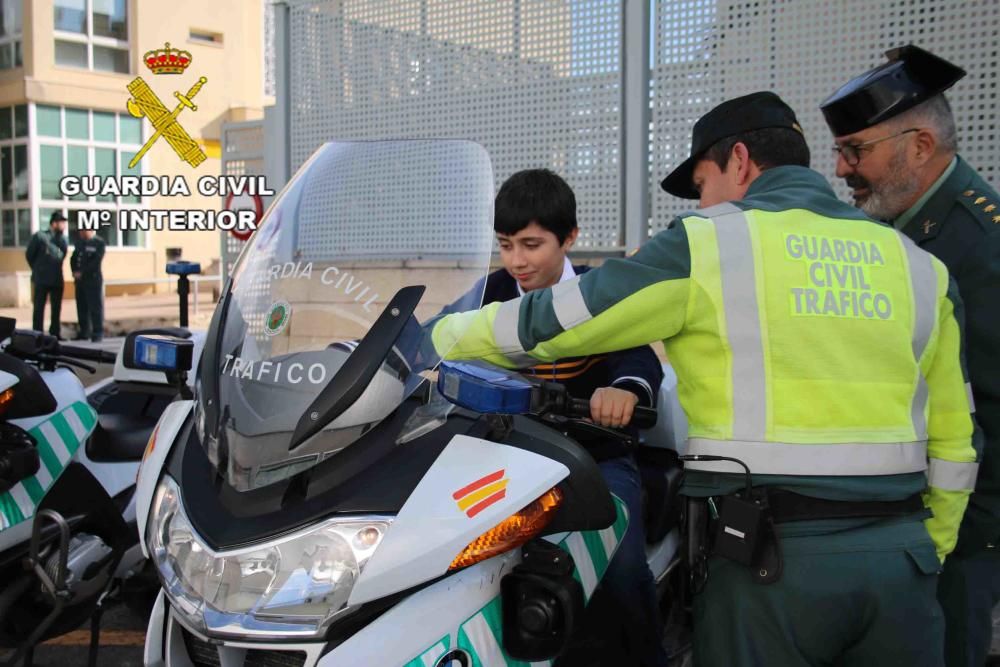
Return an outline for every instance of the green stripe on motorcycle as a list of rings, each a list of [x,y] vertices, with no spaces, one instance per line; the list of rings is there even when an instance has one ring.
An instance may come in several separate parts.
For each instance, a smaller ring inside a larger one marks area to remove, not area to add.
[[[404,664],[403,667],[433,667],[442,656],[447,653],[450,647],[450,635],[445,635],[418,656]]]
[[[8,491],[0,495],[0,511],[5,517],[8,526],[19,523],[24,520],[24,517],[15,501]]]
[[[80,443],[62,412],[53,416],[50,421],[62,440],[71,456],[75,453],[78,448]]]
[[[82,402],[76,402],[71,407],[80,420],[84,427],[88,432],[93,428],[97,421],[97,413],[89,404]]]
[[[607,569],[609,563],[609,559],[605,551],[604,545],[598,531],[587,531],[582,533],[582,537],[593,564],[594,570],[598,577],[602,576]]]
[[[629,521],[628,512],[627,508],[622,500],[616,496],[611,495],[615,503],[617,512],[617,517],[613,527],[617,543],[621,541],[623,536],[627,529]]]
[[[35,476],[23,480],[22,484],[31,500],[36,507],[41,501],[44,496],[46,489],[44,489]]]
[[[35,434],[33,429],[33,434],[38,444],[37,449],[38,450],[42,465],[44,465],[50,475],[53,479],[63,471],[63,466],[49,444],[44,442],[39,432]]]
[[[591,568],[596,575],[599,581],[606,571],[610,562],[609,554],[609,548],[605,546],[604,541],[601,537],[601,531],[581,531],[580,534],[585,547],[586,555],[590,561]],[[614,542],[612,553],[617,547],[628,526],[628,513],[625,504],[616,496],[612,495],[616,509],[616,519],[610,528],[613,530]],[[580,573],[580,565],[574,557],[574,567],[573,576],[583,587],[586,600],[590,599]],[[563,549],[572,555],[568,542],[572,533],[557,544]]]
[[[529,667],[533,665],[550,665],[549,661],[530,663],[514,659],[508,656],[502,646],[502,602],[499,596],[492,600],[478,612],[462,624],[459,630],[456,647],[466,651],[472,659],[471,667]]]
[[[49,442],[43,431],[43,427],[48,423],[54,429],[68,455],[72,457],[83,442],[76,434],[65,415],[71,410],[84,428],[85,437],[91,432],[97,420],[96,412],[85,402],[76,402],[57,414],[31,428],[28,433],[35,438],[41,464],[44,465],[53,484],[66,467],[55,452],[53,444]],[[9,490],[0,496],[0,510],[7,527],[20,523],[31,515],[26,516]],[[26,496],[35,508],[40,503],[49,487],[43,486],[36,475],[23,480],[18,486],[23,490],[22,502]]]

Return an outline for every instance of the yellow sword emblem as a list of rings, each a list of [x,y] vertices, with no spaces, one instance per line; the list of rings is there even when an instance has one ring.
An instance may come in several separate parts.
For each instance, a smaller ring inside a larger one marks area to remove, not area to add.
[[[129,168],[133,168],[158,139],[162,135],[181,159],[193,167],[197,166],[206,159],[205,153],[176,120],[185,106],[195,112],[198,108],[191,100],[208,80],[202,76],[189,90],[185,96],[178,91],[173,94],[179,102],[175,109],[170,113],[148,85],[140,76],[127,85],[132,97],[127,102],[127,107],[130,114],[136,118],[147,117],[156,131],[142,147],[129,164]]]

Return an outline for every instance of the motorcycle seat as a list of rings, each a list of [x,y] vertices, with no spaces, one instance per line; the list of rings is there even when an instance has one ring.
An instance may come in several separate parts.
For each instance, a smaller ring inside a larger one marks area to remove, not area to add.
[[[89,458],[96,462],[121,462],[141,460],[151,434],[157,423],[157,417],[143,415],[139,416],[124,414],[99,414],[98,423],[88,443],[86,451]]]

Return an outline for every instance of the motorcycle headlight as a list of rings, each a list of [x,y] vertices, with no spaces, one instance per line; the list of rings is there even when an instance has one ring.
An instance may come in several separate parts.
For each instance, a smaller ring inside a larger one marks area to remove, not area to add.
[[[194,627],[210,634],[251,635],[262,637],[320,636],[335,617],[347,612],[347,600],[366,563],[380,543],[391,522],[388,517],[330,519],[310,528],[257,545],[226,551],[214,552],[198,536],[185,514],[177,485],[169,476],[164,476],[156,492],[151,512],[147,539],[149,550],[173,606]]]

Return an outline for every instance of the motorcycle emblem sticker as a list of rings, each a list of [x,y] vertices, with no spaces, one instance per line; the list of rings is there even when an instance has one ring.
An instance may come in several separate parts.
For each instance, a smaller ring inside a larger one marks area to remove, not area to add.
[[[290,319],[291,307],[287,301],[278,301],[272,305],[268,312],[265,323],[265,333],[270,336],[276,336],[282,332]]]
[[[452,496],[456,503],[459,510],[465,513],[469,518],[473,518],[488,507],[505,498],[507,485],[509,480],[505,476],[505,469],[500,469],[473,482],[454,492]]]

